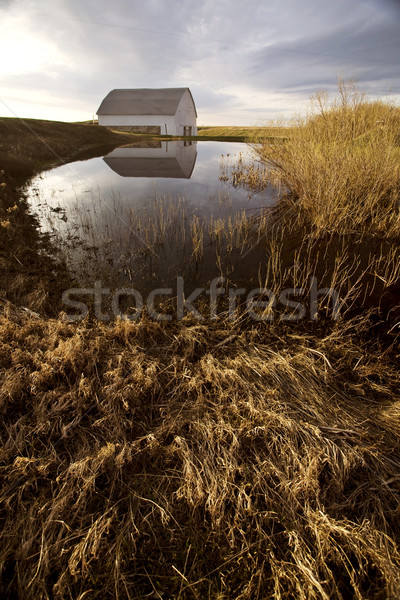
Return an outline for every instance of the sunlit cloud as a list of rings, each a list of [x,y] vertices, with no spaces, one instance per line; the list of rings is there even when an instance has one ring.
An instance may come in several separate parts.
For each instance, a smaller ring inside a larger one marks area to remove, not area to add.
[[[24,19],[16,17],[11,17],[2,21],[2,30],[0,40],[0,55],[2,56],[1,73],[2,76],[11,75],[23,75],[28,73],[43,72],[56,76],[67,62],[67,58],[62,55],[54,43],[46,39],[42,39],[29,29],[29,25]]]
[[[400,11],[392,0],[338,0],[334,3],[317,0],[270,0],[264,3],[257,0],[204,1],[152,0],[142,3],[125,0],[88,0],[84,3],[79,0],[17,0],[6,2],[0,0],[1,37],[0,96],[9,108],[0,103],[0,115],[10,116],[10,110],[22,116],[66,120],[90,120],[105,95],[115,87],[190,87],[196,100],[200,124],[225,124],[250,125],[273,118],[288,117],[306,107],[311,94],[321,87],[333,92],[338,76],[358,78],[360,88],[368,94],[388,96],[399,102],[398,65],[400,61]]]

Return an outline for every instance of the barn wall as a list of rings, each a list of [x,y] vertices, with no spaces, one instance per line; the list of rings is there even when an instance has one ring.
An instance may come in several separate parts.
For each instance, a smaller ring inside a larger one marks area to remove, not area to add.
[[[188,126],[192,127],[192,135],[197,135],[196,116],[195,108],[193,102],[190,92],[186,90],[182,97],[180,102],[176,113],[175,118],[177,133],[176,135],[184,135],[184,126]]]
[[[152,115],[98,115],[99,125],[109,127],[131,127],[129,126],[138,127],[146,127],[156,126],[160,127],[161,134],[177,135],[175,120],[174,116]]]

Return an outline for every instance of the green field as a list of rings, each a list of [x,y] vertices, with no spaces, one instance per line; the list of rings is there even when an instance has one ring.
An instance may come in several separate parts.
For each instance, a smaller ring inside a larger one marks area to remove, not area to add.
[[[259,139],[260,137],[264,139],[285,138],[288,136],[290,127],[251,127],[229,126],[200,126],[198,129],[198,138],[201,139],[203,138],[230,141],[253,141]]]

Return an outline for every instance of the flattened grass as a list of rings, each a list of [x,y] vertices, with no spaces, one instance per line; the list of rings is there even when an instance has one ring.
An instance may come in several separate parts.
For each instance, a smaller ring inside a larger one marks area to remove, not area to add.
[[[10,306],[0,319],[1,342],[2,496],[3,509],[0,558],[3,597],[104,598],[142,598],[148,596],[175,598],[295,599],[396,598],[400,592],[400,573],[398,504],[400,495],[399,396],[400,376],[390,351],[363,339],[369,325],[356,320],[326,329],[324,336],[295,328],[266,325],[240,328],[229,323],[169,325],[152,322],[72,325],[61,321],[28,317]]]

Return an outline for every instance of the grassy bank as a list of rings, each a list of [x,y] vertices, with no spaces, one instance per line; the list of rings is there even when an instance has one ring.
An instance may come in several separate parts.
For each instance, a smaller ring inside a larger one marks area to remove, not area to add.
[[[0,567],[2,597],[73,599],[138,598],[237,600],[271,598],[301,600],[394,599],[400,596],[400,531],[398,511],[400,497],[399,248],[397,229],[395,162],[384,171],[373,166],[373,151],[380,136],[369,146],[368,135],[359,148],[359,135],[343,150],[342,130],[348,116],[356,131],[364,111],[337,111],[299,123],[294,139],[272,141],[266,130],[258,167],[238,165],[232,171],[234,185],[263,185],[269,176],[286,193],[277,207],[251,221],[224,224],[216,220],[208,234],[215,237],[218,249],[238,247],[246,256],[252,245],[261,244],[266,256],[266,270],[257,274],[260,284],[278,292],[286,287],[306,288],[311,275],[317,275],[320,286],[338,288],[341,301],[341,316],[335,321],[327,297],[321,294],[319,319],[282,320],[267,306],[265,314],[275,318],[258,322],[240,312],[234,321],[226,314],[200,323],[188,315],[182,322],[156,322],[144,314],[137,322],[99,322],[91,314],[82,323],[69,323],[59,311],[60,291],[68,286],[68,273],[47,254],[23,201],[9,195],[7,175],[0,190],[3,280],[0,307],[1,521]],[[359,182],[354,154],[365,162],[368,186],[355,198],[352,183]],[[34,159],[17,134],[8,162]],[[379,153],[394,161],[397,141],[391,147],[379,146],[378,166],[384,166]],[[378,203],[371,201],[373,191],[380,197],[384,231],[378,219]],[[197,219],[194,240],[204,240],[206,233]],[[334,185],[329,172],[339,158]],[[65,156],[77,149],[65,141]],[[326,211],[319,193],[332,205]],[[202,253],[203,244],[197,243],[192,252]],[[26,307],[41,314],[28,314]]]
[[[109,130],[88,125],[30,119],[6,118],[2,117],[0,121],[0,170],[4,171],[7,176],[22,182],[39,171],[49,167],[71,161],[89,158],[111,149],[125,139],[120,135]]]
[[[248,142],[260,137],[265,140],[285,139],[289,133],[289,128],[282,127],[278,126],[274,127],[238,127],[216,126],[200,126],[198,129],[198,140],[204,139],[226,141]]]

